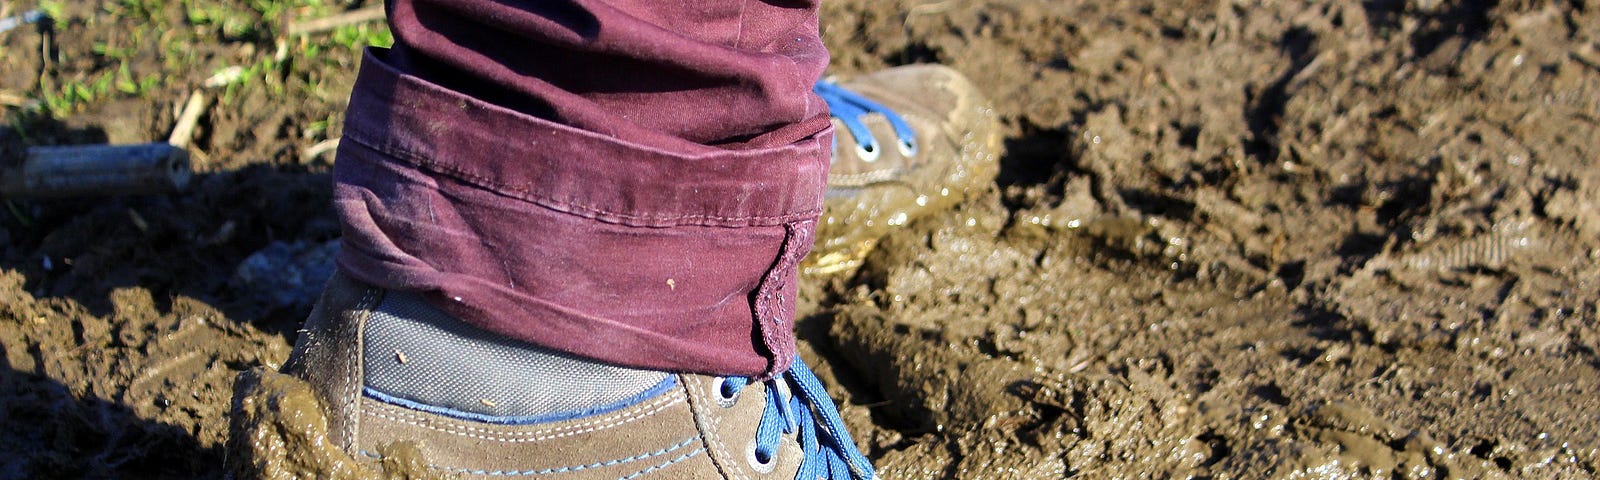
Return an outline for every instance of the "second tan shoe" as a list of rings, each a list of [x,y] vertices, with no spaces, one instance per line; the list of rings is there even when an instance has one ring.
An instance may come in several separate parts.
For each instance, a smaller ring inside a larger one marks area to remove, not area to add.
[[[998,172],[998,157],[1002,150],[999,124],[996,114],[974,85],[953,69],[938,65],[912,65],[888,69],[837,83],[829,81],[818,83],[815,90],[829,104],[837,136],[828,179],[824,214],[818,221],[816,246],[802,268],[813,276],[852,272],[883,236],[929,213],[947,209],[990,186]]]

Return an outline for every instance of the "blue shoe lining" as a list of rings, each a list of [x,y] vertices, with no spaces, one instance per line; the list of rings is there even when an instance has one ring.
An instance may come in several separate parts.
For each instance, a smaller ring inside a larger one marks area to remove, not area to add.
[[[667,392],[677,385],[676,376],[669,375],[655,386],[634,396],[615,403],[576,411],[530,416],[497,416],[459,410],[421,403],[379,391],[369,387],[363,387],[363,394],[377,401],[396,406],[462,420],[501,425],[526,425],[571,420],[613,412],[638,404]]]

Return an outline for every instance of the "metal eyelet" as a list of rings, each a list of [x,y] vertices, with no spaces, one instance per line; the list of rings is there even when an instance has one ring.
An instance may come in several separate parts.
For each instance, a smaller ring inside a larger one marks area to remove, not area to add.
[[[876,161],[879,157],[881,153],[881,149],[876,141],[873,141],[864,145],[857,142],[856,151],[857,156],[861,158],[863,162],[871,163]]]
[[[908,139],[900,139],[897,143],[900,153],[905,157],[910,158],[916,156],[919,150],[918,146],[914,140]]]
[[[736,404],[742,391],[734,391],[728,383],[726,377],[717,377],[713,385],[716,403],[721,407],[726,408],[731,408]]]
[[[750,467],[758,473],[765,474],[773,472],[776,468],[778,463],[777,452],[770,452],[763,454],[759,452],[756,440],[753,439],[749,444],[746,450],[746,460]]]

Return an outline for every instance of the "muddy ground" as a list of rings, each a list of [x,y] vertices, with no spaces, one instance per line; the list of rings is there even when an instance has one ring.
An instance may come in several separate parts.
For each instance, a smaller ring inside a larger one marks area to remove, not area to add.
[[[842,76],[905,63],[938,62],[960,69],[990,95],[1007,131],[1000,176],[988,193],[889,235],[853,276],[811,279],[802,295],[805,346],[885,478],[1593,478],[1600,466],[1600,211],[1600,2],[1362,1],[1253,3],[1230,1],[850,1],[824,2],[824,34]],[[0,478],[205,477],[220,475],[232,378],[244,368],[282,363],[307,304],[263,294],[259,275],[237,274],[249,255],[267,247],[310,252],[338,234],[327,208],[329,156],[314,147],[335,137],[356,56],[349,29],[306,37],[287,37],[283,19],[337,10],[339,5],[204,13],[206,2],[52,3],[60,18],[49,32],[26,26],[0,35],[0,91],[8,121],[0,146],[164,140],[183,101],[219,69],[247,65],[244,80],[209,90],[207,112],[190,148],[201,174],[180,194],[60,200],[7,199],[0,215],[0,425]],[[62,84],[85,84],[124,68],[134,87],[62,100]],[[11,0],[1,17],[33,6]]]

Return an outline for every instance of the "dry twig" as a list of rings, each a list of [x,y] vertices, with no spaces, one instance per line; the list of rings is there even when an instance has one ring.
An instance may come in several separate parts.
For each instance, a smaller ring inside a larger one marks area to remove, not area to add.
[[[11,107],[25,107],[37,104],[37,101],[24,95],[8,90],[0,90],[0,105]]]
[[[190,95],[168,139],[169,144],[180,147],[186,147],[192,137],[199,118],[204,111],[206,96],[199,90],[195,90]]]

